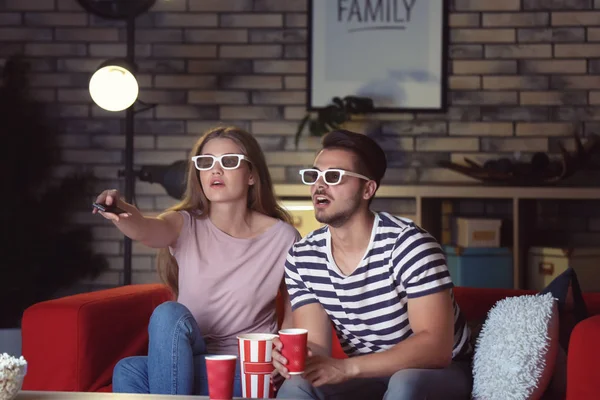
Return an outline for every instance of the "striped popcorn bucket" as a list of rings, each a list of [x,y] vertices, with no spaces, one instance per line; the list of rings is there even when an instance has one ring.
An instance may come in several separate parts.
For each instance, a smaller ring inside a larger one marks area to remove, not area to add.
[[[273,347],[272,339],[278,336],[274,334],[246,334],[238,336],[241,375],[242,395],[245,398],[274,398],[274,388],[271,382],[271,373],[274,369],[271,356]]]

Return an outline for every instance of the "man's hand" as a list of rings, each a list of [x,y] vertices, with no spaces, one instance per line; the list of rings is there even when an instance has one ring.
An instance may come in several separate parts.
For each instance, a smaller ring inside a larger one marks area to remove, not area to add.
[[[273,339],[274,347],[272,351],[272,363],[275,368],[271,375],[271,379],[274,383],[278,383],[283,378],[288,379],[292,376],[288,372],[286,365],[289,361],[280,353],[283,345],[278,337]],[[311,349],[307,345],[307,350],[306,363],[308,363],[308,359],[313,356]]]
[[[328,355],[331,353],[331,322],[325,311],[319,303],[311,303],[302,306],[292,313],[293,319],[291,327],[308,329],[307,359],[315,354]],[[272,362],[275,369],[270,376],[274,384],[283,378],[287,379],[292,378],[287,368],[288,361],[281,353],[283,345],[277,336],[273,339]]]
[[[306,360],[306,365],[303,377],[310,382],[312,386],[317,387],[327,384],[336,384],[344,382],[352,378],[352,373],[347,359],[337,359],[318,355],[310,357]]]
[[[272,382],[277,382],[282,377],[286,379],[290,378],[286,365],[288,361],[281,353],[283,345],[277,336],[276,338],[273,339],[273,343],[274,347],[272,351],[272,363],[275,368],[271,375]]]

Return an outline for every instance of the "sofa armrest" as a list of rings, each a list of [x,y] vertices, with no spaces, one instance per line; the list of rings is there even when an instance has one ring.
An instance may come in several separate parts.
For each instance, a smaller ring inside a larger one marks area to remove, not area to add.
[[[147,325],[154,308],[163,302],[173,298],[170,292],[164,285],[154,284],[126,286],[76,295],[38,303],[28,308],[24,313],[22,320],[22,354],[28,362],[28,372],[25,378],[23,388],[27,390],[80,391],[96,391],[111,384],[113,367],[120,359],[129,356],[146,354],[148,341]]]
[[[600,314],[586,319],[577,324],[571,333],[567,358],[567,400],[581,400],[596,399],[600,398],[600,327]]]

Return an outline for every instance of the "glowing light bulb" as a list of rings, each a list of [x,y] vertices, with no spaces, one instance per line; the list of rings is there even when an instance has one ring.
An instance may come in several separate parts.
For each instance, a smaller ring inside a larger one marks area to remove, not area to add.
[[[124,110],[130,107],[137,99],[139,92],[139,87],[135,76],[127,69],[118,65],[107,65],[97,70],[92,76],[89,83],[89,88],[90,94],[94,102],[100,107],[106,110],[115,112]]]

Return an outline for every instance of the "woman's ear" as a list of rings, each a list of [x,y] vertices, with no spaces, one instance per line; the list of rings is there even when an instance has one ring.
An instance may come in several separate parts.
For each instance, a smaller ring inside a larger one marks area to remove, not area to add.
[[[248,185],[250,185],[251,186],[255,184],[254,174],[250,174],[248,181]]]

